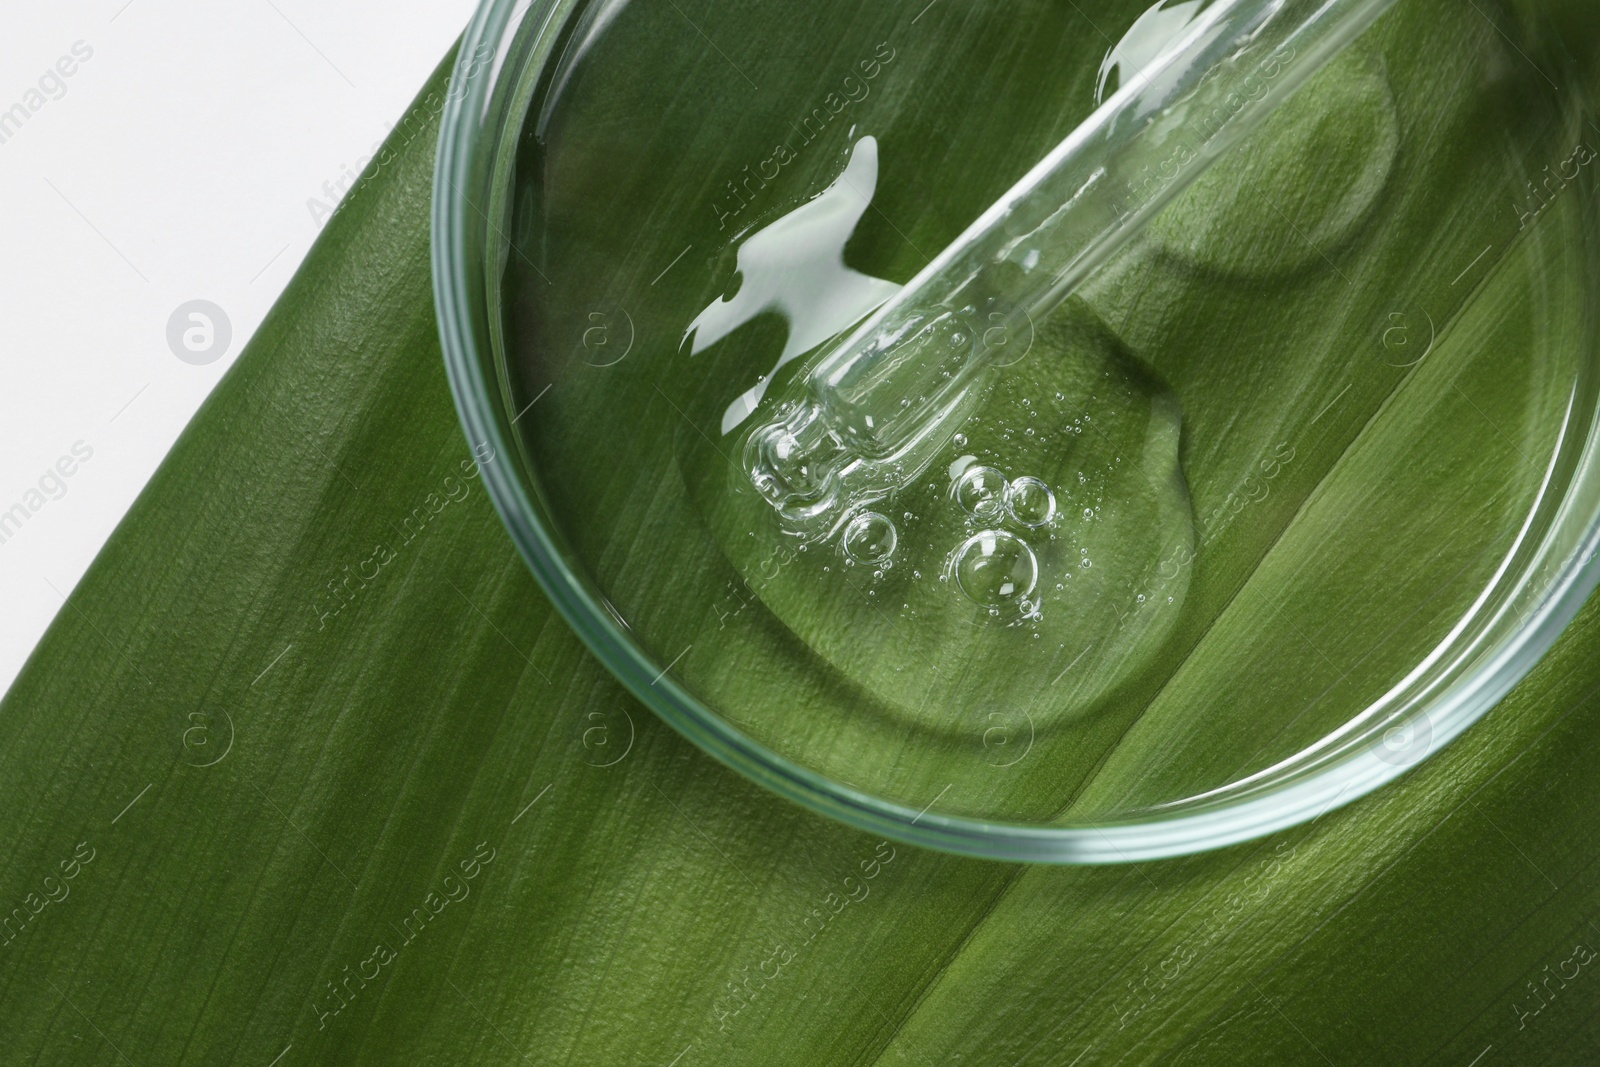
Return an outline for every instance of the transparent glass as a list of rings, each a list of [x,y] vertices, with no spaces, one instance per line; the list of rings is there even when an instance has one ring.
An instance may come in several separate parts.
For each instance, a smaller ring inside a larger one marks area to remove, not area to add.
[[[467,436],[503,456],[483,473],[518,548],[580,637],[643,702],[712,755],[773,790],[844,822],[921,845],[1006,859],[1095,864],[1169,856],[1230,844],[1302,822],[1387,783],[1467,729],[1534,665],[1600,578],[1600,473],[1596,469],[1595,127],[1596,29],[1582,5],[1420,0],[1364,3],[939,3],[898,10],[824,1],[796,8],[489,1],[470,25],[447,104],[435,186],[435,290],[448,369]]]

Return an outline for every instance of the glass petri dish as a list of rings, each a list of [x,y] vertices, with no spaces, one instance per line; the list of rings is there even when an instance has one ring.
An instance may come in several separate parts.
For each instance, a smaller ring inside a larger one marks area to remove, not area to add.
[[[813,3],[800,8],[590,0],[487,0],[468,29],[445,110],[434,198],[434,282],[447,368],[468,440],[495,450],[483,477],[517,547],[576,633],[645,704],[710,754],[770,789],[848,824],[919,845],[1015,861],[1110,863],[1179,855],[1239,842],[1312,819],[1392,780],[1460,735],[1534,666],[1600,579],[1600,473],[1596,463],[1597,148],[1591,96],[1600,74],[1600,30],[1579,4],[1402,0],[1157,214],[1049,313],[996,325],[978,300],[929,328],[926,344],[985,345],[1004,356],[963,395],[946,433],[832,512],[779,509],[752,476],[772,427],[793,412],[819,354],[898,290],[1209,5],[1199,2]]]

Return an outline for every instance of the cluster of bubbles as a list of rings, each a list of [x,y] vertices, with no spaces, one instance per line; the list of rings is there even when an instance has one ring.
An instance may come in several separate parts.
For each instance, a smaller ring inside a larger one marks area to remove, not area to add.
[[[1033,598],[1041,573],[1036,552],[1022,536],[998,526],[1007,519],[1029,531],[1047,528],[1057,517],[1057,503],[1053,490],[1039,478],[1028,476],[1009,479],[995,467],[973,464],[957,475],[949,495],[982,528],[971,534],[950,554],[949,573],[960,590],[973,602],[988,609],[992,617],[1008,609],[1029,618],[1037,615],[1037,605]]]
[[[1057,503],[1053,490],[1043,481],[1029,475],[1010,480],[996,468],[975,464],[967,468],[956,478],[950,493],[958,505],[972,517],[985,522],[1001,521],[1005,516],[1030,530],[1049,526],[1057,516]]]
[[[1011,479],[995,467],[979,464],[970,455],[953,466],[949,497],[966,515],[969,533],[949,555],[943,580],[952,581],[967,598],[996,618],[1031,619],[1039,618],[1038,591],[1041,573],[1038,555],[1025,537],[1047,532],[1062,516],[1053,488],[1040,478],[1025,475]],[[857,514],[846,524],[838,544],[845,565],[872,568],[877,578],[890,568],[901,539],[894,519],[870,509]],[[966,444],[964,435],[954,436],[958,449]]]

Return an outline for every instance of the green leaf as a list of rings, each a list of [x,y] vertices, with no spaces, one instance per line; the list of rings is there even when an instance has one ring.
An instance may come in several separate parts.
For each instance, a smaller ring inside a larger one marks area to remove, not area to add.
[[[1589,766],[1600,736],[1600,610],[1587,608],[1516,693],[1452,747],[1382,793],[1270,840],[1175,862],[1102,869],[1019,868],[931,854],[862,837],[769,796],[711,762],[629,699],[556,617],[510,545],[475,475],[481,455],[458,431],[436,344],[426,252],[437,77],[382,163],[360,186],[84,579],[1,706],[0,1043],[8,1061],[43,1064],[722,1063],[1469,1063],[1586,1061],[1596,1035],[1600,781]],[[1528,280],[1560,243],[1527,243],[1471,312],[1459,359],[1433,361],[1467,396],[1493,379],[1478,353],[1568,327]],[[1081,797],[1085,805],[1130,786],[1168,738],[1205,728],[1159,700]],[[1248,640],[1229,618],[1248,598],[1219,615],[1171,685],[1253,687],[1249,680],[1208,678],[1204,642]],[[1404,418],[1388,434],[1318,463],[1357,485],[1387,448],[1406,445]],[[1298,580],[1293,537],[1264,553],[1262,585]],[[1289,511],[1314,535],[1317,508],[1351,507],[1335,483]],[[1408,384],[1388,405],[1460,402]],[[1325,625],[1338,604],[1279,606]],[[1493,492],[1460,501],[1458,515],[1496,506]],[[1361,499],[1407,522],[1403,500]],[[1444,545],[1418,568],[1460,566]]]

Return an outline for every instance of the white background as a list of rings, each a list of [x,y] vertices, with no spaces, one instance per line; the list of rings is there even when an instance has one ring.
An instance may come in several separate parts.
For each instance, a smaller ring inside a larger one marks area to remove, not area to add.
[[[323,183],[339,183],[399,117],[471,16],[474,0],[61,0],[25,5],[8,0],[0,8],[0,111],[44,101],[0,147],[0,510],[45,501],[0,547],[0,692],[9,686],[51,619],[190,418],[282,291],[321,228],[307,201],[333,202]],[[231,321],[232,341],[220,359],[198,367],[177,358],[167,343],[167,322],[178,306],[196,298],[216,303]],[[39,82],[77,43],[93,55],[59,84]],[[93,455],[59,483],[39,480],[78,444]]]

